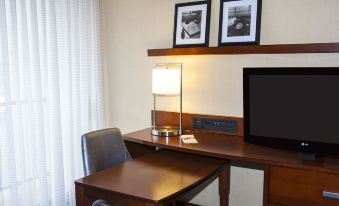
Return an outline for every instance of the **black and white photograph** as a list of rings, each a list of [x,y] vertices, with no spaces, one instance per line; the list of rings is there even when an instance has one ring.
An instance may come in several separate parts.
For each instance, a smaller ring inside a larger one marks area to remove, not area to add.
[[[181,31],[181,39],[199,39],[201,36],[201,20],[202,10],[196,10],[192,11],[183,12],[182,17],[181,26],[182,24]]]
[[[240,6],[230,7],[228,10],[228,30],[227,35],[228,37],[239,36],[248,36],[250,35],[251,15],[251,11],[252,7],[251,5],[248,5],[244,6]]]
[[[175,24],[173,42],[173,47],[181,47],[204,46],[208,46],[209,32],[210,10],[210,1],[202,1],[198,2],[195,2],[179,4],[176,4],[175,15]]]
[[[237,1],[221,0],[221,7],[219,31],[219,45],[225,45],[248,44],[259,44],[260,36],[260,26],[261,0],[243,0]]]

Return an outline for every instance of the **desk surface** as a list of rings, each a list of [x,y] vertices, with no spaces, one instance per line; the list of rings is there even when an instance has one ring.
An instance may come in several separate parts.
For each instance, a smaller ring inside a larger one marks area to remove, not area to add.
[[[164,201],[180,193],[185,191],[211,177],[223,166],[224,161],[190,155],[185,155],[172,152],[154,152],[126,162],[94,174],[75,181],[76,185],[102,190],[150,202],[157,203]]]
[[[211,134],[196,132],[193,133],[198,141],[198,144],[183,144],[178,136],[174,137],[160,137],[151,135],[151,128],[129,133],[124,135],[125,140],[146,145],[156,146],[173,150],[202,155],[209,157],[219,158],[231,160],[237,160],[268,165],[274,165],[318,171],[339,174],[339,159],[333,158],[319,158],[315,161],[309,161],[300,159],[297,152],[282,150],[266,147],[256,145],[245,142],[244,141],[243,137],[230,136]]]

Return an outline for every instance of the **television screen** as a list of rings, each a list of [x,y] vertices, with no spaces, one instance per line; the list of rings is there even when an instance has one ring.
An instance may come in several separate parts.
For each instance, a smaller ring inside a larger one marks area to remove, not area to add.
[[[339,154],[339,68],[244,68],[244,112],[245,134],[245,140],[254,143],[275,147],[294,150],[303,152],[333,154]]]

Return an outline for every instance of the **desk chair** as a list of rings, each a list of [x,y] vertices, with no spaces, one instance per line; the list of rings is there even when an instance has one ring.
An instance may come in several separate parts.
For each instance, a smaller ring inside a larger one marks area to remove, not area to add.
[[[109,129],[105,129],[88,133],[83,135],[81,140],[83,161],[83,167],[85,176],[87,176],[108,168],[128,160],[132,159],[130,154],[127,149],[122,138],[120,130],[116,128],[111,128]],[[104,200],[96,200],[91,206],[113,206]]]

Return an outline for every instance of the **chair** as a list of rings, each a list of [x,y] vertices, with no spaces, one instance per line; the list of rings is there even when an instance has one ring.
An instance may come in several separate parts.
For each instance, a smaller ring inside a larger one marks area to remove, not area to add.
[[[130,154],[127,149],[122,138],[120,130],[116,128],[112,128],[108,129],[105,129],[88,133],[83,135],[81,140],[83,161],[83,166],[85,177],[99,171],[103,170],[128,160],[132,159]],[[104,200],[96,200],[91,206],[113,206]]]

